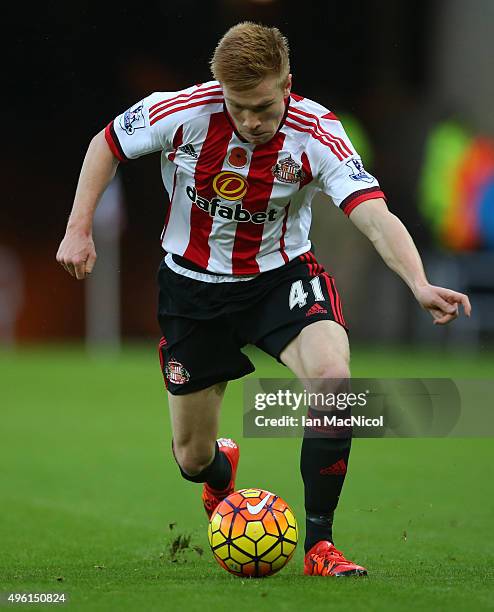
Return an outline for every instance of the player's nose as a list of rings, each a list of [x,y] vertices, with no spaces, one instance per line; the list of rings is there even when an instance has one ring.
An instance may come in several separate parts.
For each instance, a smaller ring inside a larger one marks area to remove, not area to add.
[[[258,129],[261,124],[260,120],[255,113],[246,112],[243,118],[243,123],[242,121],[243,128],[253,133],[257,128]]]

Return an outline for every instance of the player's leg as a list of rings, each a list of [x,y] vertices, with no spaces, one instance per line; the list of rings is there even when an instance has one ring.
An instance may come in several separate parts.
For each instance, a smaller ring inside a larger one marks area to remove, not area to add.
[[[220,408],[227,383],[219,383],[202,390],[183,395],[175,395],[168,393],[169,405],[173,439],[172,440],[173,454],[183,477],[191,482],[204,483],[202,499],[207,514],[211,515],[219,501],[233,492],[237,467],[239,459],[239,449],[233,440],[222,438],[217,440]]]
[[[172,433],[172,443],[173,453],[183,478],[191,482],[204,483],[202,495],[203,503],[206,513],[210,516],[220,501],[234,491],[235,478],[239,459],[239,448],[233,440],[223,438],[217,439],[220,408],[227,383],[219,383],[202,390],[183,395],[168,394]]]
[[[231,346],[227,320],[189,321],[185,319],[176,322],[169,318],[160,322],[169,335],[167,339],[163,338],[159,349],[160,363],[168,393],[173,439],[173,452],[183,478],[191,482],[204,483],[202,495],[203,504],[207,514],[211,515],[218,503],[233,491],[240,450],[234,441],[226,438],[217,439],[220,409],[226,386],[226,381],[252,371],[253,367],[247,357]],[[210,348],[214,346],[214,354]]]
[[[218,430],[220,408],[227,383],[219,383],[208,388],[183,395],[174,395],[168,392],[168,399],[173,441],[173,453],[184,478],[198,482],[209,482],[215,489],[222,489],[227,486],[231,473],[228,462],[223,461],[216,451],[217,447],[216,442]]]
[[[351,446],[351,430],[328,429],[323,432],[306,427],[302,444],[300,466],[304,484],[306,516],[305,563],[305,574],[335,576],[366,575],[366,569],[348,560],[333,545],[333,519],[345,478]],[[348,338],[345,329],[335,321],[318,321],[302,329],[296,338],[292,340],[280,354],[280,358],[303,382],[308,391],[326,394],[348,392],[348,384],[350,375]]]
[[[348,379],[350,375],[350,352],[348,338],[345,328],[338,323],[330,320],[320,320],[305,326],[300,332],[283,350],[280,355],[280,360],[294,372],[299,379],[317,379],[321,380],[329,378],[338,379]]]
[[[279,272],[279,283],[252,315],[259,320],[266,320],[272,327],[256,341],[257,346],[288,366],[311,392],[340,393],[348,390],[350,372],[349,365],[349,345],[340,300],[334,281],[317,262],[309,251],[287,267],[285,273]],[[341,428],[313,431],[306,427],[301,452],[301,468],[304,484],[307,515],[306,528],[306,573],[325,575],[344,575],[366,573],[363,568],[345,560],[333,545],[333,517],[345,479],[351,445],[351,430]],[[326,406],[313,406],[310,411],[316,409],[327,410]]]
[[[333,541],[332,527],[334,514],[345,479],[351,445],[351,433],[347,431],[312,431],[306,428],[301,451],[301,470],[305,491],[306,523],[306,535],[305,548],[306,552],[317,542],[323,540]],[[349,348],[346,330],[334,321],[318,321],[304,328],[295,339],[290,342],[280,355],[280,360],[288,366],[304,384],[309,392],[340,393],[348,391],[349,367]]]
[[[234,340],[228,316],[215,316],[215,306],[223,299],[223,288],[173,272],[168,266],[165,259],[160,266],[158,278],[160,288],[158,310],[158,318],[163,337],[159,344],[159,355],[161,368],[168,393],[173,439],[172,443],[174,455],[183,477],[189,481],[204,483],[202,498],[206,513],[210,515],[218,503],[233,490],[239,456],[238,446],[232,440],[224,438],[217,440],[220,408],[228,380],[241,377],[254,370],[252,363],[239,349]]]

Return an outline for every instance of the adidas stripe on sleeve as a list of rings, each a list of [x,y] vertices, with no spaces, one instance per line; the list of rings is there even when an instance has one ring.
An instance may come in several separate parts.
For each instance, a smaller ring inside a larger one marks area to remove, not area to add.
[[[155,152],[167,152],[173,150],[173,137],[181,125],[181,115],[179,111],[183,109],[188,109],[203,102],[202,97],[208,96],[208,102],[212,95],[205,90],[198,92],[197,85],[177,92],[156,92],[131,107],[119,116],[106,127],[105,134],[107,142],[115,156],[122,162]]]
[[[309,100],[302,99],[298,105],[292,106],[288,114],[287,125],[294,129],[310,133],[312,137],[309,142],[309,154],[315,162],[314,175],[322,191],[331,197],[335,205],[340,207],[347,216],[361,203],[366,200],[376,198],[386,198],[376,178],[366,171],[359,155],[353,146],[337,116],[320,105]]]
[[[321,119],[322,128],[330,129],[334,139],[335,154],[325,157],[321,165],[320,176],[320,181],[324,192],[331,197],[335,205],[341,208],[347,216],[362,202],[374,198],[386,198],[376,178],[366,171],[360,157],[347,136],[342,125],[336,118],[334,119]]]

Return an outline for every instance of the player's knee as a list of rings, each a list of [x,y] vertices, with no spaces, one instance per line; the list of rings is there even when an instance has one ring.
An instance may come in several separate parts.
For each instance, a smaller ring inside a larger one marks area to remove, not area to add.
[[[335,394],[348,392],[349,385],[350,371],[348,364],[343,360],[338,361],[332,361],[328,362],[322,361],[315,363],[306,369],[308,379],[306,383],[312,393]]]
[[[309,364],[306,368],[307,377],[316,381],[320,381],[318,384],[326,386],[334,381],[334,384],[338,386],[347,384],[344,382],[350,378],[350,369],[348,363],[343,359],[328,361],[322,360]]]
[[[201,473],[211,462],[214,457],[214,445],[212,449],[207,445],[184,444],[182,445],[174,443],[174,455],[184,477],[187,475],[192,477]]]

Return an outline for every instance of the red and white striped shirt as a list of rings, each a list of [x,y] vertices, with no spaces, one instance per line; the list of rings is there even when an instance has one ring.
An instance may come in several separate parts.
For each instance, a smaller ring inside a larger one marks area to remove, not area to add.
[[[106,139],[114,155],[123,161],[161,150],[162,179],[171,200],[161,237],[163,249],[168,253],[181,256],[213,274],[225,275],[236,281],[240,275],[252,276],[281,266],[310,249],[311,201],[317,192],[324,191],[347,215],[363,201],[384,196],[376,179],[365,171],[361,161],[336,116],[317,103],[293,94],[289,98],[283,120],[275,136],[266,144],[256,145],[244,141],[237,132],[224,104],[223,93],[219,82],[212,81],[177,92],[158,92],[152,94],[115,119],[106,128]]]

